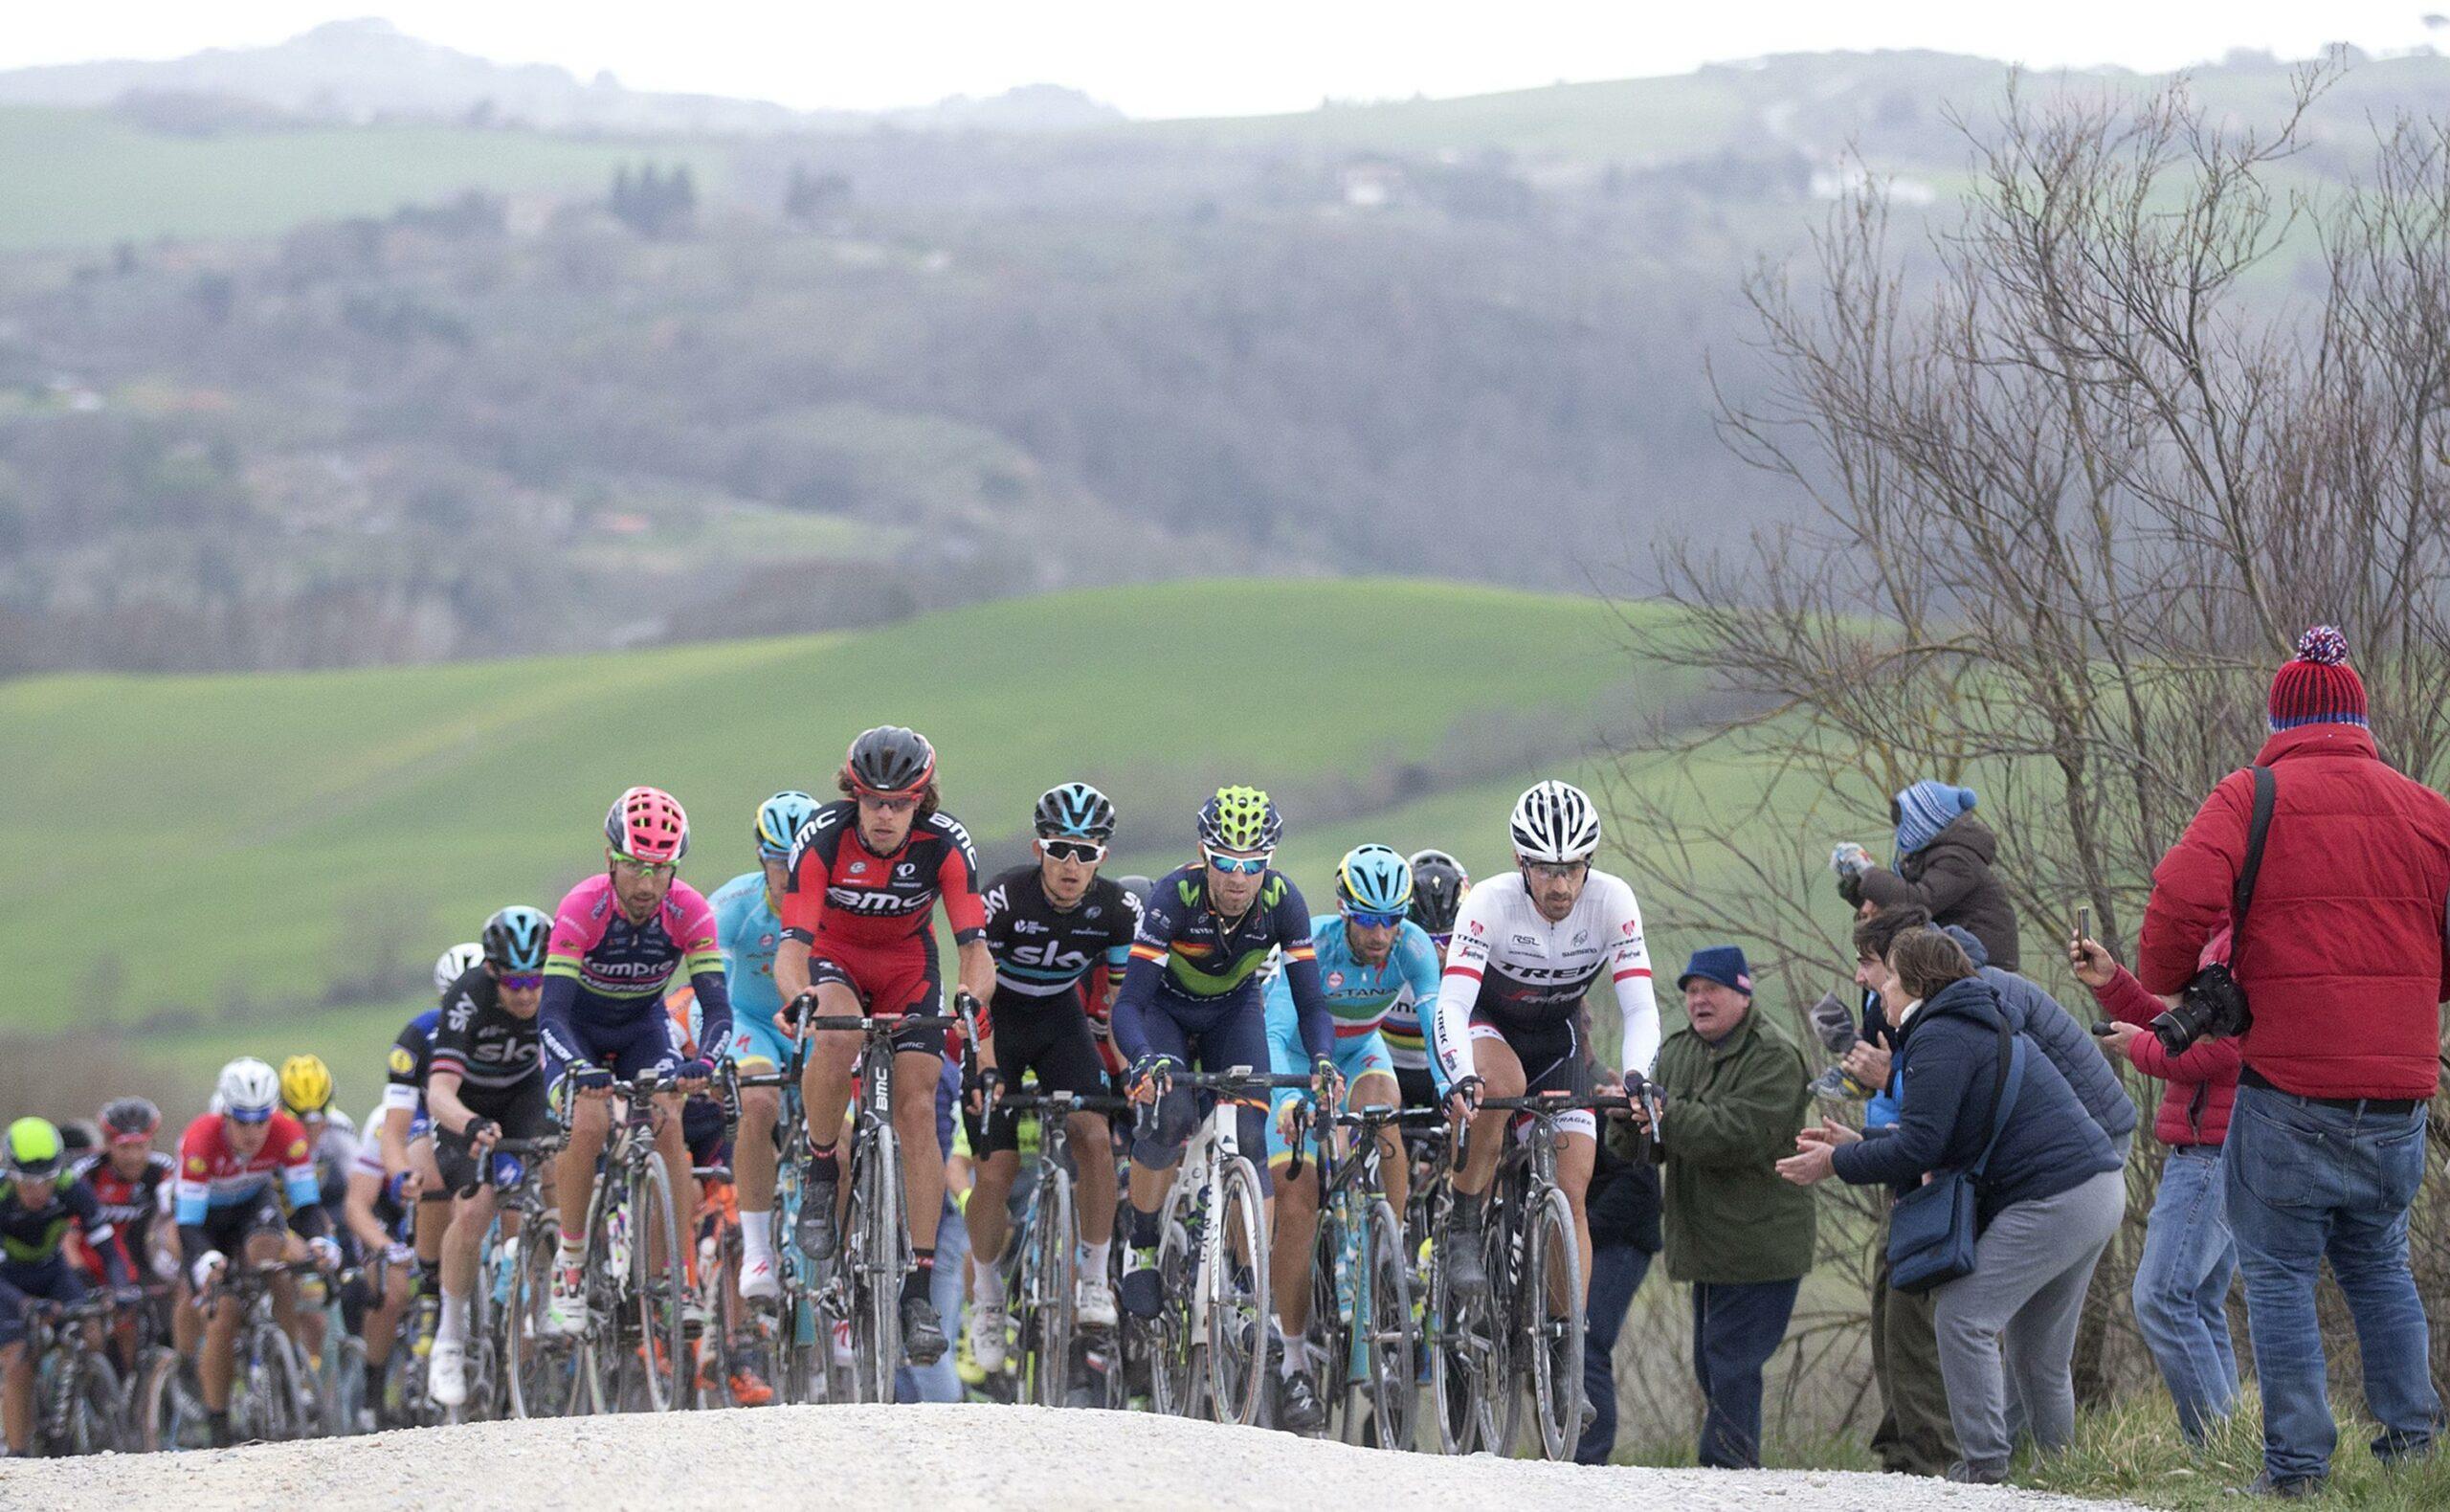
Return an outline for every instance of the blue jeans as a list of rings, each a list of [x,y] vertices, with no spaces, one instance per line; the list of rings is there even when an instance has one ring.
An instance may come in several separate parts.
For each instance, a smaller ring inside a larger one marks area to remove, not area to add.
[[[2237,1267],[2237,1248],[2224,1216],[2222,1149],[2216,1145],[2172,1146],[2165,1163],[2132,1287],[2133,1309],[2140,1329],[2174,1402],[2182,1431],[2191,1442],[2200,1442],[2210,1424],[2231,1412],[2238,1390],[2238,1374],[2225,1303]]]
[[[1698,1463],[1704,1467],[1737,1469],[1759,1468],[1762,1432],[1763,1369],[1784,1340],[1799,1289],[1800,1279],[1756,1283],[1696,1283],[1693,1287],[1693,1361],[1698,1384],[1706,1403],[1697,1453]]]
[[[1652,1261],[1652,1254],[1630,1244],[1594,1243],[1586,1314],[1585,1393],[1595,1413],[1579,1441],[1573,1457],[1578,1464],[1606,1464],[1613,1450],[1618,1417],[1612,1357],[1631,1302]]]
[[[2256,1086],[2240,1085],[2227,1139],[2225,1194],[2229,1225],[2236,1238],[2263,1403],[2265,1469],[2274,1480],[2327,1477],[2338,1432],[2327,1397],[2324,1355],[2315,1304],[2316,1277],[2326,1256],[2351,1312],[2361,1351],[2367,1407],[2383,1431],[2372,1447],[2378,1458],[2394,1459],[2430,1450],[2440,1421],[2440,1404],[2429,1375],[2429,1329],[2408,1263],[2408,1212],[2425,1167],[2425,1108],[2390,1116],[2328,1106]]]

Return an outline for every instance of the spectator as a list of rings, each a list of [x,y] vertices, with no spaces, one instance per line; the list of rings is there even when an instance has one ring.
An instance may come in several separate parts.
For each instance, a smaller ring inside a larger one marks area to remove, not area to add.
[[[1809,1072],[1799,1048],[1752,1012],[1752,985],[1742,950],[1726,945],[1696,951],[1681,980],[1689,1024],[1667,1038],[1658,1057],[1664,1253],[1669,1279],[1692,1285],[1694,1367],[1705,1404],[1697,1461],[1707,1468],[1759,1468],[1764,1368],[1785,1337],[1802,1278],[1813,1263],[1816,1213],[1811,1195],[1778,1179],[1777,1161],[1793,1148],[1806,1118]],[[1638,1114],[1610,1130],[1620,1146],[1640,1137]]]
[[[2136,1320],[2172,1397],[2182,1431],[2191,1442],[2201,1443],[2212,1422],[2233,1411],[2239,1379],[2225,1304],[2238,1261],[2222,1195],[2222,1146],[2241,1059],[2235,1040],[2206,1039],[2174,1056],[2143,1029],[2164,1007],[2094,940],[2078,939],[2070,946],[2071,966],[2113,1025],[2104,1043],[2108,1054],[2165,1082],[2154,1131],[2168,1150],[2131,1292]]]
[[[1788,1179],[1806,1185],[1834,1174],[1852,1183],[1912,1187],[1936,1170],[1971,1166],[1998,1127],[1995,1150],[1976,1196],[1980,1232],[1973,1272],[1933,1288],[1941,1367],[1962,1458],[1950,1478],[1992,1484],[2005,1479],[2010,1452],[2008,1376],[2038,1449],[2052,1453],[2067,1444],[2073,1430],[2072,1353],[2082,1304],[2095,1263],[2125,1214],[2125,1188],[2120,1163],[2066,1081],[2044,1056],[2027,1055],[2015,1100],[2001,1119],[2001,1031],[2007,1023],[1996,994],[1951,938],[1927,927],[1901,933],[1891,945],[1880,991],[1902,1034],[1900,1120],[1893,1131],[1870,1139],[1828,1121],[1798,1138],[1799,1151],[1778,1165]]]
[[[1613,1357],[1629,1307],[1661,1243],[1658,1171],[1647,1159],[1625,1159],[1605,1141],[1597,1151],[1586,1203],[1592,1242],[1592,1273],[1588,1286],[1585,1387],[1592,1415],[1576,1448],[1575,1461],[1586,1464],[1606,1464],[1613,1452],[1618,1419]],[[1621,1094],[1624,1085],[1615,1073],[1592,1064],[1592,1082],[1602,1095]]]
[[[2263,1408],[2264,1469],[2254,1489],[2284,1496],[2311,1495],[2326,1482],[2336,1441],[2315,1305],[2315,1277],[2327,1256],[2350,1309],[2360,1345],[2367,1409],[2382,1428],[2372,1452],[2387,1462],[2431,1450],[2441,1410],[2428,1368],[2429,1330],[2408,1262],[2408,1212],[2424,1168],[2425,1104],[2439,1087],[2439,1005],[2450,992],[2442,929],[2450,893],[2450,801],[2385,766],[2368,727],[2367,694],[2336,629],[2312,627],[2271,682],[2267,707],[2271,733],[2255,763],[2270,769],[2276,796],[2251,907],[2238,922],[2230,967],[2253,1012],[2225,1145],[2223,1193],[2242,1276]],[[2220,780],[2155,872],[2135,972],[2146,989],[2166,998],[2182,991],[2232,908],[2232,891],[2246,853],[2255,778],[2243,770]]]
[[[1941,929],[1964,949],[1980,977],[1993,988],[2012,1029],[2028,1036],[2060,1073],[2106,1138],[2123,1167],[2129,1153],[2139,1119],[2132,1098],[2085,1029],[2049,993],[2030,978],[1988,965],[1982,943],[1970,931],[1951,924]],[[1923,911],[1908,909],[1907,923]]]
[[[2014,972],[2019,965],[2016,918],[2006,890],[1993,873],[1998,844],[1993,832],[1971,813],[1977,802],[1974,790],[1926,779],[1904,789],[1891,801],[1897,856],[1894,871],[1874,864],[1860,845],[1841,844],[1832,857],[1841,896],[1860,908],[1883,910],[1909,904],[1925,907],[1940,925],[1962,925],[1982,941],[1991,965]]]
[[[1874,1375],[1883,1411],[1870,1445],[1885,1472],[1943,1478],[1959,1457],[1940,1367],[1932,1298],[1928,1292],[1900,1292],[1890,1284],[1886,1205],[1876,1241],[1869,1321]],[[1843,1064],[1858,1082],[1882,1089],[1867,1101],[1862,1125],[1867,1136],[1890,1130],[1897,1121],[1896,1036],[1877,987],[1889,978],[1883,958],[1904,919],[1925,915],[1913,906],[1882,914],[1864,905],[1854,935],[1857,958],[1854,981],[1862,991],[1864,1020],[1861,1042],[1849,1052]]]

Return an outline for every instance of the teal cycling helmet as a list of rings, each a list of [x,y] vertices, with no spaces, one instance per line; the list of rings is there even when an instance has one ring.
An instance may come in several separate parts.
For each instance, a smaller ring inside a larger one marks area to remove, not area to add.
[[[761,860],[779,861],[787,859],[798,832],[815,813],[820,805],[810,794],[797,790],[785,790],[774,794],[760,805],[754,828],[754,839]]]
[[[1113,834],[1116,819],[1114,805],[1098,789],[1078,781],[1065,783],[1047,790],[1038,800],[1034,812],[1034,832],[1041,839],[1084,838],[1102,844]]]
[[[1338,869],[1336,894],[1341,906],[1348,910],[1401,915],[1409,908],[1413,895],[1412,866],[1399,853],[1385,845],[1368,844],[1347,853]]]
[[[496,912],[484,924],[481,940],[484,960],[501,971],[530,972],[542,970],[545,966],[552,921],[539,909],[523,905],[510,905]]]

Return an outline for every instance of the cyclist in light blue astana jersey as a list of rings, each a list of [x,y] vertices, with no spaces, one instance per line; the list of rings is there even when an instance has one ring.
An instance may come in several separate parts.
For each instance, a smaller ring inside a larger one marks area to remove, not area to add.
[[[1392,1008],[1436,1002],[1438,980],[1437,957],[1425,930],[1406,917],[1413,892],[1412,870],[1401,855],[1384,845],[1365,845],[1348,853],[1339,866],[1335,892],[1339,912],[1312,919],[1312,936],[1320,979],[1332,1021],[1335,1059],[1349,1108],[1400,1106],[1403,1100],[1380,1026]],[[1306,1151],[1316,1148],[1303,1122],[1308,1101],[1299,1090],[1279,1091],[1269,1132],[1269,1157],[1277,1192],[1270,1267],[1280,1327],[1287,1344],[1281,1360],[1290,1400],[1313,1394],[1293,1386],[1309,1387],[1310,1251],[1316,1232],[1321,1198],[1316,1164],[1306,1160],[1299,1175],[1287,1177],[1296,1140]],[[1309,1065],[1292,995],[1281,974],[1271,982],[1266,1000],[1271,1059],[1279,1073],[1303,1073]],[[1398,1134],[1392,1127],[1381,1132],[1382,1178],[1398,1213],[1406,1203],[1408,1174]]]
[[[758,809],[752,837],[762,865],[726,882],[710,899],[733,1010],[730,1057],[744,1074],[765,1075],[788,1065],[791,1046],[776,1021],[782,1003],[772,969],[783,932],[777,903],[785,885],[788,860],[794,836],[815,813],[818,802],[806,792],[787,790],[769,797]],[[774,1299],[779,1291],[772,1230],[776,1166],[774,1132],[781,1111],[780,1091],[771,1087],[742,1088],[732,1162],[744,1241],[738,1287],[744,1300]]]

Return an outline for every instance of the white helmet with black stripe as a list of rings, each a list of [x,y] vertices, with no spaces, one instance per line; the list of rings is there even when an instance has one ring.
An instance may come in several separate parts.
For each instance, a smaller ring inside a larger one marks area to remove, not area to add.
[[[1583,791],[1569,784],[1549,779],[1533,786],[1522,795],[1511,813],[1510,830],[1517,857],[1526,862],[1562,864],[1588,860],[1597,850],[1601,828],[1594,806]]]

